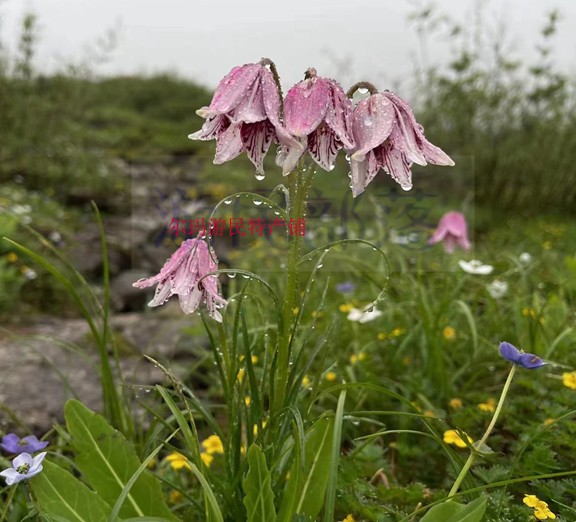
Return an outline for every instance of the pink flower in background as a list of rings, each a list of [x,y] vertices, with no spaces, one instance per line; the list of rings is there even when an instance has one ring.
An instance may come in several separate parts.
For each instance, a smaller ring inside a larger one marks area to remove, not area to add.
[[[217,275],[205,276],[219,268],[212,257],[208,246],[205,241],[199,238],[185,240],[175,253],[166,262],[158,275],[148,278],[139,280],[132,285],[138,288],[146,288],[157,284],[154,298],[147,305],[153,307],[162,305],[173,295],[178,295],[181,308],[187,314],[195,312],[201,302],[205,302],[207,306],[209,315],[217,321],[222,323],[222,317],[218,309],[226,306],[227,302],[219,293]]]
[[[257,170],[257,175],[264,176],[263,161],[270,146],[273,141],[298,149],[299,143],[286,132],[280,121],[281,96],[272,74],[263,64],[259,63],[235,67],[219,84],[209,107],[198,109],[197,114],[207,120],[201,130],[188,136],[192,140],[205,140],[216,139],[217,144],[214,164],[220,164],[233,159],[245,151]]]
[[[413,163],[424,165],[431,163],[439,165],[454,165],[453,160],[440,149],[426,140],[422,126],[417,123],[409,104],[391,92],[374,93],[358,103],[353,112],[352,127],[356,147],[350,150],[351,157],[352,190],[354,198],[362,193],[382,167],[406,191],[412,187],[411,173],[410,169]]]
[[[452,211],[447,213],[442,216],[435,231],[432,236],[428,241],[428,244],[434,244],[442,241],[446,252],[452,253],[457,245],[467,251],[471,246],[468,237],[467,224],[464,215],[459,212]]]
[[[277,161],[278,165],[282,167],[284,176],[294,169],[303,153],[307,150],[318,165],[328,171],[333,169],[336,156],[339,150],[344,147],[349,149],[354,146],[351,125],[351,103],[340,85],[332,79],[318,77],[315,69],[309,68],[306,73],[306,78],[297,84],[288,91],[284,103],[285,126],[287,131],[298,140],[298,145],[285,145],[281,148]]]

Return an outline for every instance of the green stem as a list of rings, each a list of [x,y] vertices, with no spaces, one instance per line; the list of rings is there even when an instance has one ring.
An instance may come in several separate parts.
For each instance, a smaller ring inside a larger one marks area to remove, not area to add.
[[[274,399],[274,411],[278,413],[283,406],[286,394],[288,381],[290,358],[291,334],[293,322],[295,318],[293,311],[298,304],[298,270],[297,266],[304,238],[297,232],[288,235],[289,249],[285,272],[285,293],[282,314],[282,323],[280,329],[278,343],[278,361]],[[307,173],[306,167],[301,164],[290,176],[288,191],[287,208],[288,220],[292,219],[294,223],[304,218],[308,190],[312,175]]]
[[[8,513],[8,510],[15,494],[17,487],[14,485],[10,487],[10,491],[6,500],[6,503],[4,508],[1,514],[0,515],[0,522],[6,521],[6,517]]]
[[[477,444],[474,445],[479,452],[491,433],[496,423],[499,416],[516,370],[516,365],[513,364],[503,389],[493,416],[491,421],[483,436]],[[463,467],[447,497],[449,499],[455,495],[476,457],[477,453],[472,451]]]

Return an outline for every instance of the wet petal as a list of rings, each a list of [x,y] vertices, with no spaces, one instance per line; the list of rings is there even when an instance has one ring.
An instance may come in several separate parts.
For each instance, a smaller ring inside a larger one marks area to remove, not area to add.
[[[410,171],[411,163],[401,151],[392,147],[390,143],[377,148],[375,151],[377,158],[383,165],[386,171],[394,180],[398,182],[403,190],[409,190],[412,188],[411,169]]]
[[[235,109],[230,114],[231,123],[241,123],[239,122],[252,123],[261,121],[267,118],[265,107],[263,101],[263,93],[260,76],[260,75],[247,90],[244,96]],[[264,71],[270,72],[263,68],[261,72]]]
[[[230,123],[229,119],[223,115],[218,115],[209,117],[200,130],[189,135],[188,138],[192,140],[208,140],[216,138],[229,127]]]
[[[276,158],[276,164],[282,168],[283,175],[286,176],[295,169],[301,157],[306,151],[307,143],[308,141],[306,137],[302,137],[293,145],[282,145]]]
[[[234,67],[226,77],[221,81],[216,90],[208,111],[213,114],[223,114],[228,113],[239,106],[244,100],[248,92],[259,79],[263,66],[259,64],[246,64],[246,65]]]
[[[255,166],[259,173],[264,174],[263,165],[264,158],[273,140],[275,133],[275,128],[270,122],[266,121],[255,123],[247,123],[242,126],[241,132],[241,136],[243,147],[247,152],[249,158]]]
[[[359,161],[352,159],[350,162],[352,178],[352,189],[353,197],[357,197],[359,194],[363,193],[367,186],[375,176],[380,168],[380,166],[374,153],[375,152],[370,150],[363,161]]]
[[[326,171],[331,171],[334,167],[336,156],[341,145],[336,139],[334,132],[328,127],[323,125],[308,137],[308,149],[315,162]]]
[[[325,122],[334,132],[345,148],[350,149],[354,148],[354,139],[352,129],[352,109],[351,102],[347,97],[341,86],[336,82],[332,80],[327,80],[330,86],[331,92],[331,102],[328,107],[325,118]]]
[[[330,104],[331,92],[331,88],[327,81],[322,78],[313,78],[304,80],[297,84],[288,91],[284,104],[285,123],[286,130],[291,134],[297,137],[304,137],[312,133],[320,124],[323,121]]]
[[[389,136],[393,126],[396,113],[392,103],[384,96],[376,94],[360,101],[355,108],[353,113],[352,124],[353,132],[356,145],[354,153],[352,155],[352,159],[363,160],[365,155],[371,150],[382,144]]]
[[[220,134],[217,141],[216,154],[213,163],[216,164],[221,164],[237,157],[244,149],[241,137],[241,124],[233,124],[224,132]]]

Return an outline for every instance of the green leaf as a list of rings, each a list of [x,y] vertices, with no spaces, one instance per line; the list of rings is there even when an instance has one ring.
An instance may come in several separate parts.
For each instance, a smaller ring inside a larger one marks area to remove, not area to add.
[[[322,509],[331,468],[332,434],[333,436],[334,417],[331,415],[320,418],[310,429],[306,434],[304,455],[306,462],[299,462],[299,459],[295,459],[290,472],[290,477],[282,503],[279,518],[281,522],[291,522],[294,514],[300,514],[315,520]]]
[[[78,401],[72,399],[66,403],[65,414],[68,430],[72,438],[72,444],[77,453],[76,460],[77,466],[87,481],[104,501],[110,505],[114,504],[140,466],[140,462],[133,447],[121,433],[111,427],[103,417],[91,411]],[[172,521],[178,520],[171,512],[164,501],[158,480],[147,470],[139,475],[126,497],[126,501],[120,511],[120,517],[157,516]]]
[[[29,481],[37,501],[37,505],[42,515],[55,519],[59,518],[72,522],[101,522],[108,519],[112,508],[94,492],[70,473],[56,464],[45,460],[43,464],[43,471]]]
[[[476,499],[467,505],[460,504],[454,501],[448,501],[431,508],[421,520],[421,522],[481,522],[483,518],[486,508],[486,497],[483,496]]]
[[[272,490],[270,474],[267,466],[266,459],[260,448],[253,443],[248,450],[247,457],[249,467],[248,472],[243,482],[244,491],[246,492],[243,502],[246,508],[248,516],[247,522],[276,522],[276,513],[274,503],[274,494]]]

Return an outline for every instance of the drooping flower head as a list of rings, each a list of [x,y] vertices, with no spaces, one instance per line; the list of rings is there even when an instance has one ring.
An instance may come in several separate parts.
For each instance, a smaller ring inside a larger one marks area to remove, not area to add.
[[[350,88],[349,95],[357,88],[364,86],[370,89],[371,95],[358,103],[353,112],[352,125],[355,147],[350,150],[351,161],[352,190],[354,198],[362,193],[382,167],[405,190],[411,189],[412,183],[410,169],[413,163],[425,166],[428,162],[439,165],[454,165],[452,159],[440,149],[426,140],[422,126],[418,124],[408,103],[391,92],[378,93],[372,84],[362,82]]]
[[[0,472],[0,476],[3,476],[6,480],[7,485],[11,485],[30,478],[41,472],[43,468],[42,463],[46,455],[46,452],[41,453],[34,457],[32,457],[28,452],[23,452],[13,459],[12,468],[6,469]]]
[[[0,445],[1,448],[8,453],[14,454],[27,453],[33,453],[41,450],[47,447],[49,443],[48,441],[39,441],[37,437],[33,435],[21,438],[12,432],[3,436]]]
[[[201,302],[206,303],[209,315],[220,323],[222,319],[219,309],[226,306],[227,302],[219,293],[217,276],[208,274],[217,270],[217,263],[213,258],[206,242],[199,237],[184,241],[175,253],[166,261],[159,274],[149,278],[139,280],[132,285],[138,288],[146,288],[157,284],[154,298],[147,305],[153,307],[162,305],[173,295],[178,295],[181,308],[186,315],[195,312]]]
[[[214,164],[220,164],[233,159],[245,151],[257,170],[257,177],[264,176],[263,161],[272,141],[298,149],[299,143],[290,136],[281,123],[281,94],[272,72],[264,66],[272,62],[264,58],[260,63],[243,65],[234,68],[219,84],[209,107],[198,109],[197,114],[206,120],[201,130],[188,136],[192,140],[205,140],[216,139],[217,144]]]
[[[527,369],[536,369],[541,367],[546,364],[542,359],[534,354],[529,353],[525,353],[508,342],[501,342],[499,348],[500,353],[503,358],[513,363],[521,366]]]
[[[440,220],[437,227],[432,236],[428,241],[428,244],[434,244],[442,241],[446,252],[451,254],[457,245],[466,250],[470,249],[471,245],[468,238],[468,233],[467,224],[464,215],[459,212],[452,211],[443,215]]]
[[[278,164],[286,175],[294,169],[303,153],[307,150],[318,165],[325,170],[329,171],[334,168],[334,164],[338,151],[342,148],[351,149],[354,145],[351,124],[351,103],[340,85],[334,80],[317,76],[315,68],[309,68],[306,72],[305,79],[297,84],[288,91],[284,103],[285,129],[293,136],[298,139],[299,145],[293,145],[283,146],[277,159]]]

